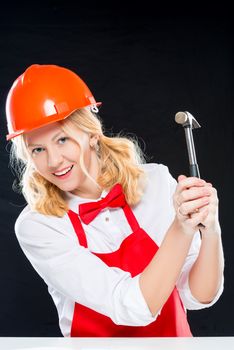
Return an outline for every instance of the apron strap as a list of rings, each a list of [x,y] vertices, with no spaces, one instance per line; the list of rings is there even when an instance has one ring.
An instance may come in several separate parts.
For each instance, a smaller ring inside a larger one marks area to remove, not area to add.
[[[132,210],[128,204],[126,202],[126,204],[123,208],[123,210],[125,214],[125,216],[133,232],[139,229],[140,227],[140,226]]]
[[[73,225],[75,231],[77,235],[80,245],[86,248],[88,247],[86,236],[80,219],[78,214],[74,212],[70,209],[67,213]],[[139,229],[141,227],[140,226],[132,210],[127,203],[123,208],[124,213],[127,220],[133,232]]]
[[[77,213],[74,212],[70,210],[69,209],[68,213],[67,213],[73,225],[75,231],[77,235],[80,245],[86,248],[88,247],[87,242],[86,236],[82,225]]]

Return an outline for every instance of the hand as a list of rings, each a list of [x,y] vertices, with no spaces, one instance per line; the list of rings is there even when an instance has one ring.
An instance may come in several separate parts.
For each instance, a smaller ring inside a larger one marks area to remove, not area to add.
[[[219,206],[218,208],[219,200],[217,194],[217,190],[213,187],[211,183],[205,183],[205,186],[208,186],[207,190],[210,192],[209,200],[208,204],[200,208],[199,210],[201,213],[207,209],[208,211],[207,215],[202,222],[203,226],[199,226],[199,229],[203,236],[203,238],[205,233],[206,237],[210,234],[212,235],[215,234],[221,235],[221,230],[219,221],[218,216],[218,212]],[[198,214],[192,212],[191,217],[193,217]]]
[[[178,184],[175,192],[173,197],[173,201],[176,213],[176,219],[179,223],[181,227],[186,233],[191,234],[195,233],[198,229],[202,229],[198,225],[202,223],[205,227],[201,230],[210,230],[212,226],[215,227],[217,223],[216,215],[217,211],[218,200],[216,191],[211,184],[201,179],[194,177],[187,177],[181,174],[178,178]]]

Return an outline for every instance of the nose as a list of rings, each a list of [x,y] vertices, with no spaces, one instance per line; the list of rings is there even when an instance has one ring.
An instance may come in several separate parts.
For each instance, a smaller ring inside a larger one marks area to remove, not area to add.
[[[47,161],[48,167],[49,167],[51,171],[53,171],[57,170],[62,163],[63,161],[63,157],[60,151],[54,147],[55,148],[49,149],[47,151]]]

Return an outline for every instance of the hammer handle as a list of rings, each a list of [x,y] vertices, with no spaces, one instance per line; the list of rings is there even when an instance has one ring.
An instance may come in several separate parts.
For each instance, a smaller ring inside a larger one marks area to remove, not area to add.
[[[190,164],[190,176],[192,176],[200,178],[200,176],[198,164]],[[204,225],[200,223],[198,226],[201,227],[205,227]]]
[[[200,176],[198,164],[190,164],[190,176],[195,177],[201,178],[200,177]]]

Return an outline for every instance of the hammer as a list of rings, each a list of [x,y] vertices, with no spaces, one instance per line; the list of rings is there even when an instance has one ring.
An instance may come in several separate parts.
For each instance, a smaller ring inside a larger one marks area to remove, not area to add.
[[[189,167],[190,172],[190,176],[192,176],[200,178],[199,168],[197,163],[195,150],[193,138],[192,129],[200,128],[201,126],[200,125],[194,117],[188,112],[177,112],[175,116],[175,121],[179,124],[181,124],[184,128],[186,140],[190,166]]]
[[[192,129],[200,128],[201,126],[193,116],[193,115],[186,111],[187,112],[180,112],[176,113],[175,117],[175,121],[179,124],[181,124],[184,128],[186,140],[189,159],[189,166],[190,176],[192,176],[200,178],[199,168],[197,163],[195,150],[193,138]],[[200,227],[204,227],[204,225],[200,223],[199,225]]]

